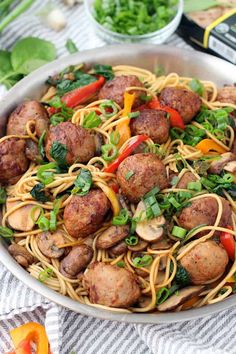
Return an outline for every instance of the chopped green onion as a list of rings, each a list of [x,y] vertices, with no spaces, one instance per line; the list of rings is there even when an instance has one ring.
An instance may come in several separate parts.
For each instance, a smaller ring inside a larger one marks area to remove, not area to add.
[[[47,170],[54,169],[57,167],[57,164],[53,162],[52,162],[45,165],[44,165],[38,169],[37,173],[37,177],[41,183],[43,183],[45,185],[49,184],[54,181],[54,173]]]
[[[152,100],[152,96],[150,95],[140,95],[139,98],[143,101],[148,103],[149,102]]]
[[[44,214],[43,208],[41,206],[37,205],[35,206],[34,206],[31,210],[30,216],[33,222],[36,223],[37,221],[41,216],[42,215]],[[40,211],[40,213],[39,217],[36,219],[35,220],[34,214],[37,209],[41,210]]]
[[[184,238],[187,233],[187,230],[183,228],[178,226],[174,226],[171,233],[174,236],[180,238]]]
[[[170,295],[170,290],[165,287],[159,289],[156,295],[156,305],[159,305],[163,303],[167,300]]]
[[[49,268],[46,268],[42,271],[39,273],[38,280],[43,283],[47,280],[52,277],[53,273],[53,269],[52,269],[48,267]]]
[[[74,182],[74,187],[71,192],[72,194],[76,194],[82,196],[86,195],[89,191],[92,185],[92,176],[90,171],[85,169],[81,169],[79,174]]]
[[[97,115],[95,111],[91,112],[87,115],[85,117],[83,121],[83,122],[82,126],[87,129],[90,129],[98,127],[102,122],[101,118]]]
[[[44,215],[40,217],[36,223],[42,231],[48,231],[50,228],[50,222],[48,218],[47,219]]]
[[[64,122],[64,118],[61,113],[55,113],[57,114],[53,114],[50,118],[50,123],[52,126],[56,126],[60,123]]]
[[[195,181],[197,182],[189,182],[187,186],[187,189],[192,190],[197,192],[201,192],[202,188],[201,182],[199,181]]]
[[[193,91],[199,95],[202,96],[204,92],[204,87],[203,85],[198,79],[194,78],[189,82],[188,86],[191,88],[192,92]]]
[[[118,155],[118,150],[116,146],[112,144],[106,144],[101,147],[102,154],[102,158],[106,161],[113,161]]]
[[[140,112],[138,111],[134,112],[132,112],[128,114],[128,117],[132,119],[135,118],[137,118],[140,114]]]
[[[110,140],[111,144],[116,145],[119,143],[120,139],[120,133],[116,131],[112,131],[112,133],[110,135]]]
[[[132,235],[129,237],[125,238],[125,243],[130,246],[134,246],[138,244],[138,237],[133,235]]]
[[[4,238],[11,239],[12,239],[13,235],[14,234],[12,230],[7,227],[0,226],[0,236]]]
[[[44,160],[45,157],[45,151],[43,145],[44,140],[46,133],[45,129],[44,131],[40,137],[38,143],[38,148],[41,155]]]
[[[59,212],[61,206],[62,200],[61,202],[61,198],[57,199],[56,199],[53,204],[53,209],[50,213],[50,218],[49,227],[50,231],[55,231],[57,226],[57,216]]]
[[[177,201],[175,197],[172,196],[169,198],[168,199],[170,203],[171,204],[177,209],[181,207],[181,204]]]
[[[6,201],[6,195],[7,197],[6,190],[5,189],[0,187],[0,204],[4,204]]]
[[[136,257],[132,260],[133,264],[137,267],[145,267],[150,265],[153,261],[153,257],[150,255],[145,255],[142,257]]]
[[[135,173],[133,171],[129,171],[126,175],[125,178],[127,182]]]
[[[223,180],[227,183],[231,183],[234,182],[234,176],[232,174],[228,173],[227,173],[223,176]]]
[[[117,266],[121,268],[124,268],[125,267],[125,263],[122,261],[120,261],[116,263]]]
[[[113,116],[118,113],[118,109],[115,104],[114,101],[110,100],[106,100],[106,101],[100,104],[99,107],[101,111],[101,112],[105,118],[109,118]]]
[[[149,196],[153,196],[154,194],[154,196],[159,193],[160,189],[158,187],[154,187],[153,189],[148,192],[144,195],[144,199],[148,198]]]
[[[128,223],[129,219],[129,214],[127,209],[122,209],[119,214],[119,215],[113,217],[112,224],[116,226],[125,225]]]

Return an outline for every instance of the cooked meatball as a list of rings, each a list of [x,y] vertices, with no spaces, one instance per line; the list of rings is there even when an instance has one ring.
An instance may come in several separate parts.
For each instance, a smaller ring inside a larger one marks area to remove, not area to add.
[[[218,278],[223,274],[228,263],[228,256],[226,251],[214,241],[208,239],[208,241],[201,243],[197,245],[184,256],[180,261],[181,265],[186,269],[190,276],[192,283],[197,285],[202,284],[213,281]]]
[[[119,166],[117,173],[117,180],[122,190],[123,195],[124,195],[132,202],[137,202],[148,192],[153,188],[157,186],[161,190],[167,187],[168,183],[165,166],[161,160],[154,154],[149,153],[145,154],[137,154],[127,157]],[[126,177],[128,172],[133,172],[132,176],[128,179]]]
[[[189,90],[180,88],[172,87],[166,87],[161,91],[160,98],[160,102],[162,105],[166,105],[178,111],[183,119],[185,123],[189,123],[196,115],[199,111],[201,107],[201,100],[197,94]]]
[[[236,104],[236,87],[234,86],[226,86],[218,90],[217,101],[224,102],[222,103],[227,103]]]
[[[143,87],[143,85],[139,79],[136,76],[132,75],[126,76],[122,75],[122,76],[115,77],[113,80],[106,82],[106,83],[102,88],[99,93],[99,99],[106,99],[115,101],[119,106],[123,107],[124,105],[124,95],[126,88],[133,87]],[[140,99],[139,100],[139,96],[143,94],[143,91],[140,91],[136,90],[134,91],[130,91],[130,93],[135,92],[136,96],[135,103],[134,101],[133,107],[136,107],[142,103]]]
[[[7,128],[7,135],[26,135],[26,126],[27,122],[31,120],[35,121],[35,127],[36,133],[39,137],[46,129],[47,132],[49,122],[48,115],[46,110],[42,104],[34,100],[30,101],[27,101],[19,105],[11,114],[8,121]]]
[[[28,168],[29,162],[25,155],[25,141],[21,139],[15,138],[10,138],[5,140],[0,143],[0,183],[5,184],[15,184],[20,178]]]
[[[46,257],[53,258],[57,258],[61,257],[64,253],[64,248],[58,248],[58,246],[62,245],[66,242],[65,241],[63,234],[61,231],[57,230],[56,232],[52,233],[48,232],[44,232],[37,236],[36,241],[39,249]]]
[[[93,255],[93,251],[92,248],[84,244],[82,244],[72,248],[72,249],[69,253],[60,263],[60,272],[65,276],[69,278],[77,278],[77,277],[82,270],[85,269],[92,259]]]
[[[26,157],[30,160],[34,162],[36,162],[43,159],[39,152],[38,145],[31,139],[27,139],[26,142],[26,147],[25,151]]]
[[[218,204],[215,198],[209,197],[202,198],[198,199],[191,202],[191,205],[183,209],[182,210],[178,218],[180,226],[189,230],[200,225],[204,224],[212,226],[215,222],[217,216],[218,210]],[[230,205],[228,201],[221,197],[220,198],[222,203],[223,209],[222,215],[219,224],[220,227],[226,227],[231,224],[231,217],[232,211]]]
[[[109,264],[101,263],[96,262],[91,265],[89,269],[84,276],[84,284],[89,293],[89,300],[93,303],[104,305],[110,307],[126,308],[131,306],[137,301],[141,294],[140,288],[137,283],[135,275],[129,271],[123,268]]]
[[[73,196],[69,203],[66,206],[64,212],[64,218],[65,226],[68,232],[71,236],[76,238],[88,236],[98,230],[101,226],[108,211],[110,207],[110,204],[105,194],[101,190],[97,189],[95,190],[91,190],[87,195],[83,196]]]
[[[131,124],[130,124],[132,135],[139,135],[144,134],[149,136],[154,142],[154,143],[161,144],[165,143],[169,137],[169,132],[170,124],[166,112],[150,109],[145,109],[140,112],[140,115],[136,118],[131,120]]]
[[[129,231],[130,229],[128,225],[119,226],[115,226],[113,225],[101,233],[96,242],[96,247],[102,249],[107,249],[115,245],[129,235]]]
[[[18,263],[25,268],[28,268],[34,261],[34,257],[29,253],[27,249],[20,245],[16,244],[11,244],[8,248],[8,250],[9,252]]]
[[[59,142],[67,146],[67,151],[66,160],[69,165],[73,164],[75,161],[84,163],[89,161],[95,154],[95,143],[94,138],[87,130],[80,126],[76,126],[70,122],[63,122],[54,127],[51,127],[47,136],[45,149],[47,158],[51,161],[54,161],[50,153],[50,150],[54,142]]]
[[[178,182],[176,186],[176,188],[185,189],[187,189],[188,185],[188,183],[197,181],[195,176],[192,172],[188,171],[184,173]]]

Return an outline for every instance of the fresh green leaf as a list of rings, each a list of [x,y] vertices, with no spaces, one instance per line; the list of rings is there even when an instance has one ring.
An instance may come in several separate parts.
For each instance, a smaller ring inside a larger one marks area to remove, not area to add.
[[[73,80],[65,79],[64,78],[60,81],[58,82],[56,86],[58,95],[61,96],[62,96],[66,93],[78,88],[89,85],[90,84],[98,80],[97,79],[97,78],[80,70],[76,70],[78,71],[73,72],[74,78]]]
[[[0,83],[4,84],[8,89],[12,87],[16,82],[22,78],[22,75],[18,75],[18,74],[14,72],[11,62],[11,53],[7,51],[1,50],[0,51]]]
[[[181,266],[178,266],[177,271],[175,277],[176,283],[183,287],[189,285],[191,280],[190,281],[190,276],[188,272],[187,273],[186,269]]]
[[[12,66],[15,72],[17,73],[26,75],[43,65],[49,62],[54,60],[56,57],[56,51],[55,47],[51,42],[41,39],[33,37],[28,37],[22,39],[15,44],[12,50],[11,59]]]
[[[192,91],[193,91],[199,95],[200,96],[202,96],[204,92],[204,87],[203,85],[198,79],[194,78],[188,83],[190,84],[188,84]]]
[[[0,236],[4,238],[11,239],[12,239],[13,235],[14,234],[12,230],[6,227],[0,226]]]
[[[94,72],[95,74],[100,75],[106,78],[107,81],[112,80],[114,77],[114,73],[112,67],[113,66],[107,65],[96,64],[93,66]]]
[[[80,172],[75,181],[74,184],[75,187],[73,188],[71,193],[74,194],[76,194],[82,196],[87,195],[92,185],[92,176],[90,171],[85,169],[81,169]]]
[[[85,116],[83,122],[82,126],[87,129],[90,129],[98,127],[102,122],[101,118],[97,115],[95,111],[93,111],[91,112]]]
[[[76,45],[73,41],[73,40],[69,38],[66,43],[66,48],[70,54],[73,54],[79,51]]]
[[[57,164],[52,162],[45,165],[44,165],[38,169],[37,173],[37,177],[40,182],[45,185],[50,184],[54,179],[54,172],[47,170],[54,169],[57,167]]]
[[[40,153],[40,154],[42,157],[44,159],[46,155],[45,152],[43,144],[44,143],[44,139],[46,135],[46,131],[44,131],[40,137],[38,143],[38,149]]]
[[[0,204],[4,204],[6,201],[7,193],[6,195],[6,190],[4,188],[0,187]]]
[[[49,199],[46,195],[43,189],[44,189],[44,184],[40,183],[36,184],[31,190],[30,193],[32,197],[36,200],[41,202],[45,202],[49,201]]]
[[[66,145],[63,144],[58,141],[54,141],[50,149],[50,154],[52,158],[56,161],[59,166],[66,166],[67,164],[66,157],[67,153],[67,149]]]

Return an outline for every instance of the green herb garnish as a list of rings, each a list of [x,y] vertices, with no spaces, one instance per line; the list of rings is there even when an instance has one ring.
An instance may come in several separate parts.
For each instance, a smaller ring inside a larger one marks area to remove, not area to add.
[[[74,183],[74,187],[71,192],[73,194],[79,195],[82,196],[87,195],[92,185],[92,176],[90,171],[85,169],[81,169]]]

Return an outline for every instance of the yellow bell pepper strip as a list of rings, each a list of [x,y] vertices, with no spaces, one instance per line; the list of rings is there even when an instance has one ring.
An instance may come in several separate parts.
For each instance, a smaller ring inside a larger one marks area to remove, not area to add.
[[[196,148],[202,152],[204,154],[206,154],[210,152],[211,151],[217,152],[221,154],[225,153],[228,151],[221,146],[211,139],[204,139],[198,143],[195,147]]]
[[[28,342],[32,341],[37,344],[37,349],[36,354],[48,354],[49,352],[49,345],[48,340],[45,329],[43,326],[37,323],[33,322],[29,322],[21,326],[10,331],[10,334],[15,347],[15,348],[19,348],[19,347],[23,340],[30,341]],[[16,353],[23,354],[31,354],[28,352],[17,352],[18,349],[16,349]]]
[[[129,126],[130,120],[130,118],[127,118],[126,120],[118,124],[116,128],[116,132],[119,133],[120,137],[117,147],[120,148],[131,136],[131,131]],[[122,115],[122,117],[124,117],[128,116],[129,113],[131,113],[132,108],[135,98],[135,93],[131,94],[129,92],[125,92],[124,97],[124,107]]]

